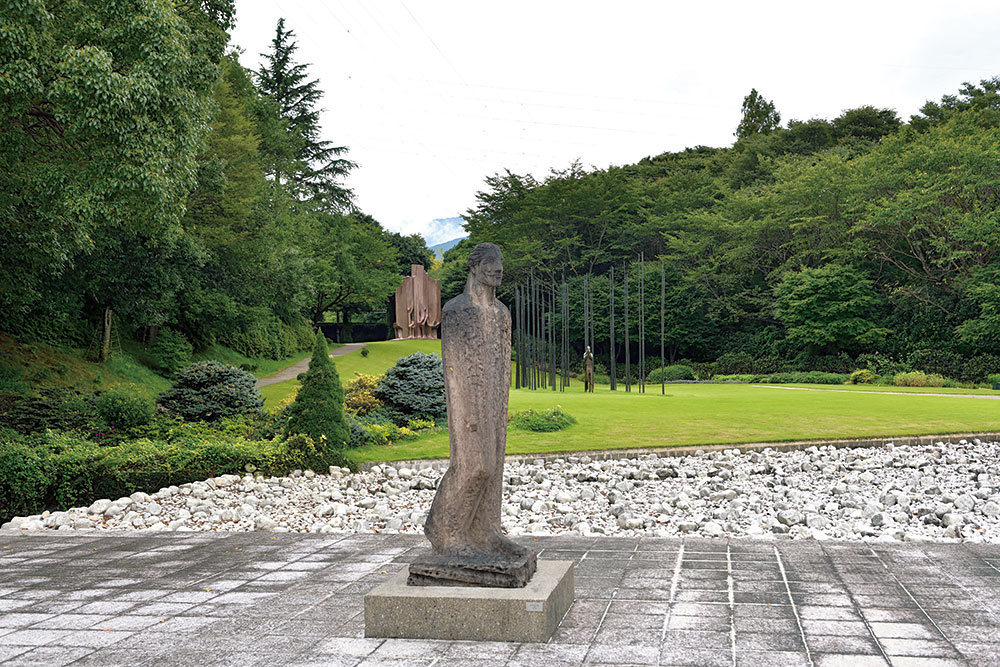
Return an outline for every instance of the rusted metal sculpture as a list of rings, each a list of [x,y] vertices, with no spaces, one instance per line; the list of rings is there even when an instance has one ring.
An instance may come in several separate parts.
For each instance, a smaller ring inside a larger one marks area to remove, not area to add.
[[[403,284],[395,291],[395,324],[396,339],[437,339],[441,318],[441,296],[440,281],[430,277],[421,264],[411,264],[411,276],[404,277]]]

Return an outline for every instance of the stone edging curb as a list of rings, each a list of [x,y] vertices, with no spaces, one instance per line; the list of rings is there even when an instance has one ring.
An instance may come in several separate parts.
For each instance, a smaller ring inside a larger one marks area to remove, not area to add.
[[[699,451],[709,452],[737,449],[741,451],[771,449],[778,451],[790,451],[806,449],[815,446],[830,446],[839,448],[878,447],[889,442],[899,446],[931,445],[939,441],[979,440],[1000,441],[1000,432],[976,433],[864,438],[720,444],[690,445],[671,447],[559,452],[506,456],[505,461],[509,463],[521,463],[540,459],[550,461],[560,458],[589,456],[592,460],[613,460],[637,457],[654,453],[659,457],[671,457],[691,455]],[[398,461],[364,462],[359,469],[364,473],[376,465],[388,464],[394,467],[427,468],[444,468],[449,464],[449,459],[420,459]]]

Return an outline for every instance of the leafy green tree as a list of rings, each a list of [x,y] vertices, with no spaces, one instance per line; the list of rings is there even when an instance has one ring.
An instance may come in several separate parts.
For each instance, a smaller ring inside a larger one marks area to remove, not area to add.
[[[143,238],[166,244],[175,235],[193,179],[221,57],[233,15],[232,1],[161,3],[151,7],[122,2],[84,3],[29,2],[21,0],[6,3],[0,15],[0,78],[4,88],[0,100],[0,244],[4,249],[5,269],[0,280],[0,328],[18,331],[46,299],[47,276],[60,276],[72,266],[112,252],[121,243],[139,243]],[[125,270],[129,266],[106,258],[99,263],[111,270]],[[110,299],[100,305],[102,322],[110,322]]]
[[[735,134],[739,140],[756,134],[768,134],[779,127],[781,118],[773,102],[764,98],[755,88],[744,99],[742,105],[742,117]]]
[[[898,273],[898,294],[905,294],[947,314],[954,312],[954,301],[973,272],[996,263],[1000,246],[1000,176],[993,161],[984,157],[1000,154],[1000,126],[994,125],[987,112],[971,110],[953,116],[921,133],[901,133],[884,138],[878,149],[858,159],[856,179],[860,184],[853,230],[864,247],[858,251],[876,257]]]
[[[400,274],[406,276],[410,275],[412,265],[417,264],[422,265],[428,272],[433,266],[434,254],[427,246],[424,238],[420,234],[403,235],[397,232],[387,232],[385,234],[387,241],[397,250]]]
[[[983,79],[978,86],[969,82],[965,82],[957,95],[951,94],[943,95],[940,102],[927,101],[918,114],[911,116],[910,126],[919,131],[923,131],[934,125],[942,122],[957,113],[973,110],[983,112],[992,112],[993,122],[997,122],[997,112],[1000,112],[1000,77],[994,77],[990,79]]]
[[[297,142],[294,170],[283,173],[278,171],[274,174],[279,180],[290,179],[302,192],[332,210],[343,210],[351,207],[354,193],[341,181],[356,165],[346,157],[348,150],[346,146],[336,146],[330,141],[321,139],[318,104],[323,95],[317,79],[309,79],[307,64],[295,63],[294,56],[297,46],[292,29],[286,30],[283,17],[277,23],[275,35],[269,52],[261,54],[266,60],[257,73],[259,89],[277,103],[280,117],[287,121],[287,129]]]
[[[395,249],[386,238],[382,228],[356,221],[355,217],[318,213],[312,216],[307,240],[308,270],[312,279],[313,296],[310,312],[314,326],[322,321],[325,313],[330,310],[339,310],[344,319],[345,328],[349,328],[352,313],[385,305],[401,281]]]
[[[869,105],[848,110],[832,121],[833,132],[838,141],[849,139],[864,140],[874,142],[878,142],[884,137],[898,130],[902,124],[895,111],[891,109],[878,109]]]
[[[835,142],[833,125],[824,119],[814,119],[806,121],[790,120],[786,130],[777,132],[776,147],[778,153],[792,153],[802,155],[812,154],[833,146]]]
[[[877,343],[890,332],[876,323],[877,314],[882,304],[871,282],[850,265],[830,264],[818,268],[807,268],[797,272],[787,273],[774,288],[776,315],[786,325],[789,341],[813,354],[822,353],[855,352],[864,346]]]
[[[958,325],[956,332],[960,340],[971,350],[977,352],[1000,352],[1000,267],[994,266],[977,272],[974,281],[967,290],[967,297],[977,309],[976,315]]]
[[[321,332],[317,332],[315,346],[308,370],[301,377],[301,386],[292,405],[287,410],[288,419],[285,436],[300,434],[308,436],[318,444],[325,440],[326,448],[337,450],[344,448],[349,438],[349,428],[343,413],[344,405],[344,393],[334,362],[330,359],[325,337]]]

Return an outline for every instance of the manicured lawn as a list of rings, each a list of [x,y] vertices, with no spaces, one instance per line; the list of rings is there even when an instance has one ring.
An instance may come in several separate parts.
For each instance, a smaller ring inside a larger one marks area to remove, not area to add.
[[[510,390],[509,410],[546,409],[559,405],[579,422],[561,433],[535,433],[513,430],[508,433],[508,454],[749,442],[988,431],[1000,431],[1000,400],[961,398],[961,394],[1000,395],[990,390],[899,387],[872,385],[790,385],[819,391],[796,391],[741,384],[667,384],[667,396],[661,396],[659,384],[650,386],[647,394],[612,392],[607,385],[598,385],[595,394],[583,394],[581,382],[574,380],[568,392]],[[346,383],[356,372],[379,374],[393,365],[398,358],[416,351],[440,352],[440,341],[388,341],[368,344],[368,358],[356,351],[335,360],[342,381]],[[415,440],[351,451],[349,455],[356,461],[370,461],[444,457],[448,456],[448,435],[443,430]],[[262,388],[271,409],[298,386],[297,380]],[[880,391],[914,394],[956,393],[956,397],[871,394]]]
[[[909,435],[1000,430],[1000,400],[909,395],[885,395],[857,392],[787,391],[744,385],[683,384],[667,386],[667,396],[660,395],[658,386],[649,394],[611,392],[607,386],[598,386],[595,394],[585,395],[578,381],[566,392],[511,390],[510,410],[542,410],[559,405],[579,421],[576,425],[557,433],[509,432],[507,450],[510,454],[561,451],[581,451],[603,449],[810,439]],[[362,448],[349,453],[357,461],[447,457],[448,435],[444,431],[383,447]],[[812,385],[819,390],[830,386]]]
[[[369,351],[368,357],[362,356],[359,350],[335,359],[335,363],[342,382],[346,384],[356,373],[369,374],[379,374],[383,373],[394,365],[398,359],[418,351],[440,354],[441,345],[439,340],[396,340],[376,342],[364,344]]]
[[[972,389],[966,388],[922,387],[900,387],[889,385],[854,385],[850,384],[840,385],[822,385],[790,384],[781,387],[798,387],[823,390],[838,390],[878,392],[909,393],[936,393],[943,394],[1000,396],[1000,392],[987,388]]]
[[[384,341],[364,344],[369,351],[368,357],[363,356],[359,350],[334,359],[342,384],[346,384],[356,373],[369,374],[381,374],[394,365],[399,358],[417,351],[440,354],[440,340],[404,340],[402,341]],[[265,408],[271,410],[275,409],[281,401],[294,393],[300,384],[296,379],[267,386],[260,388],[262,396],[266,399]]]

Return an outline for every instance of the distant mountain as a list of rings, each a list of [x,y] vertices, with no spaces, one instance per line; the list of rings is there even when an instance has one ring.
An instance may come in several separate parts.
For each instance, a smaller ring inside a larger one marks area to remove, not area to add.
[[[436,258],[441,259],[444,253],[456,245],[461,241],[469,237],[468,236],[464,236],[427,247],[435,253]]]

